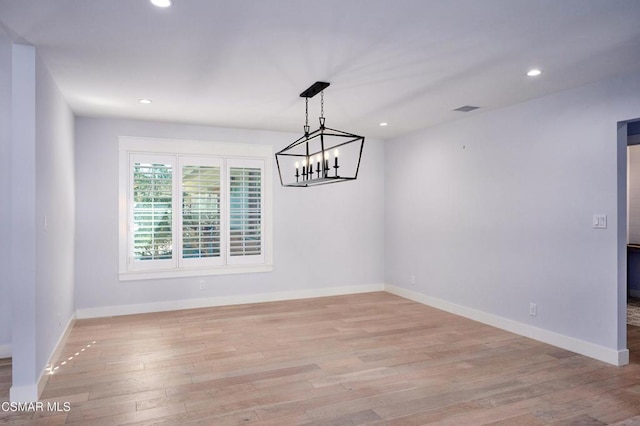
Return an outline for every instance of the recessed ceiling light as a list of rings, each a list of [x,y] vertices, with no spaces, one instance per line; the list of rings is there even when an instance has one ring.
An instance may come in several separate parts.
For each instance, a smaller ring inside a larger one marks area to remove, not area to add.
[[[527,72],[527,76],[531,77],[538,76],[543,73],[542,72],[540,69],[532,69]]]
[[[158,7],[165,8],[171,6],[172,3],[171,0],[150,0],[152,4]]]
[[[139,99],[139,102],[143,104],[151,104],[152,102],[151,100],[147,99]]]
[[[383,127],[385,126],[388,126],[388,123],[386,122],[382,122],[378,124]]]

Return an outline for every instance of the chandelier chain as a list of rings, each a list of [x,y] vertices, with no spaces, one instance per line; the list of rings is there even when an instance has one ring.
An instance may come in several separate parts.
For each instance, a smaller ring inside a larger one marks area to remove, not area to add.
[[[320,117],[324,117],[324,91],[322,91],[320,92],[321,98],[321,110]]]
[[[306,103],[305,108],[305,128],[309,127],[308,126],[308,98],[305,98]]]

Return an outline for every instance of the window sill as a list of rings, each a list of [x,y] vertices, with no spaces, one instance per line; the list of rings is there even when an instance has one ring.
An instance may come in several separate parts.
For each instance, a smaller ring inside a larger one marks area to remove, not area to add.
[[[269,272],[273,271],[273,265],[257,265],[253,266],[243,265],[242,266],[230,267],[229,266],[217,268],[187,269],[178,270],[180,269],[131,272],[123,272],[119,273],[119,281],[128,281],[154,279],[160,279],[201,276],[226,275],[232,274],[255,273]]]

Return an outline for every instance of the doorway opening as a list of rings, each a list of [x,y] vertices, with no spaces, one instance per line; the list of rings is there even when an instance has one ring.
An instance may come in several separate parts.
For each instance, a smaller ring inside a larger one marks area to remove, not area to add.
[[[640,119],[618,122],[618,240],[619,254],[618,258],[619,270],[618,296],[619,306],[618,314],[619,324],[619,333],[618,340],[621,347],[627,347],[627,333],[640,333]],[[631,356],[636,355],[629,347]]]

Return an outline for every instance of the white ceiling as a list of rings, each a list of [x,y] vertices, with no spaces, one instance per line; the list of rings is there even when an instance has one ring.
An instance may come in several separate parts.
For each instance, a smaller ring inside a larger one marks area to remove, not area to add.
[[[640,0],[173,0],[173,7],[160,10],[144,0],[0,0],[0,26],[16,41],[34,44],[76,115],[122,117],[243,128],[301,132],[304,121],[304,100],[297,95],[318,79],[332,83],[325,93],[326,126],[384,139],[605,78],[640,71]],[[318,126],[319,98],[311,99],[310,110],[312,129]],[[534,79],[524,75],[530,67],[540,67],[545,73]],[[450,111],[465,104],[482,107],[471,113]],[[154,100],[150,106],[138,103],[140,97]],[[386,128],[377,124],[383,121],[390,123]]]

